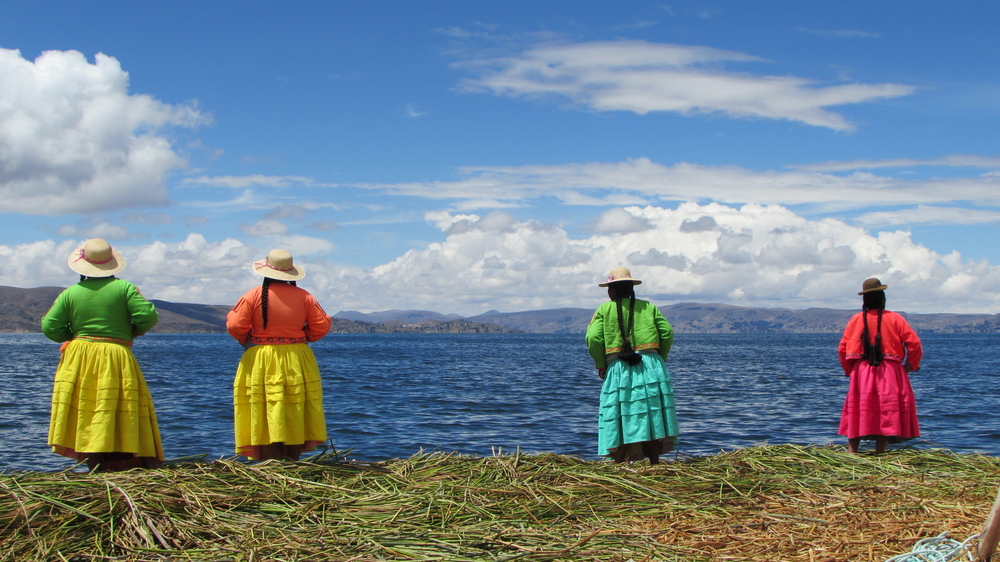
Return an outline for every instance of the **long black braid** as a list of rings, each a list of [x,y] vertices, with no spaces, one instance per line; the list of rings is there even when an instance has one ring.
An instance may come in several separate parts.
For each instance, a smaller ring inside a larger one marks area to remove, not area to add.
[[[636,299],[634,289],[634,284],[628,282],[627,295],[623,287],[618,291],[616,291],[615,300],[617,308],[619,329],[623,340],[622,348],[618,353],[618,359],[625,361],[629,366],[634,366],[638,364],[642,361],[641,357],[633,348],[630,341],[630,336],[633,332],[634,320],[634,311]],[[627,297],[630,298],[628,323],[627,330],[623,318],[622,299]]]
[[[262,284],[261,303],[263,323],[263,329],[267,329],[268,317],[268,303],[269,287],[271,283],[277,282],[286,283],[296,287],[296,281],[284,281],[276,280],[266,277],[264,277]]]
[[[882,346],[881,329],[882,317],[885,306],[885,296],[883,291],[870,292],[863,295],[864,300],[862,311],[864,327],[861,337],[863,348],[862,359],[866,360],[870,366],[878,366],[882,364],[884,357]],[[876,336],[873,343],[870,343],[870,335],[867,318],[867,313],[870,309],[878,311]]]

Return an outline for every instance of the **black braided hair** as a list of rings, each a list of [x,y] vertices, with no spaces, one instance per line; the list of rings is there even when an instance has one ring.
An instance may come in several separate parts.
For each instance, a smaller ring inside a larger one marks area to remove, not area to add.
[[[268,297],[270,284],[277,282],[289,284],[296,287],[296,281],[284,281],[276,280],[266,277],[265,276],[262,284],[261,303],[263,323],[263,329],[267,329],[268,315],[267,311],[268,305]]]
[[[864,328],[861,336],[861,340],[863,347],[862,359],[866,360],[870,366],[878,366],[882,364],[884,357],[882,346],[881,329],[882,317],[885,306],[885,298],[884,291],[874,291],[876,292],[866,293],[862,296],[864,298],[862,311],[864,324]],[[875,336],[874,343],[870,343],[870,335],[867,318],[867,312],[870,310],[878,310],[876,337]]]
[[[625,361],[629,366],[634,366],[638,364],[642,361],[641,357],[633,348],[630,341],[630,335],[632,334],[634,325],[634,311],[636,298],[634,291],[634,285],[630,282],[624,282],[616,289],[615,300],[617,307],[619,330],[623,340],[622,348],[618,353],[618,359]],[[629,308],[628,325],[626,330],[623,314],[622,299],[627,297],[630,298]],[[625,286],[627,283],[627,290]]]
[[[262,291],[261,296],[263,325],[263,329],[266,329],[268,320],[268,302],[269,286],[272,280],[265,276],[262,283]]]

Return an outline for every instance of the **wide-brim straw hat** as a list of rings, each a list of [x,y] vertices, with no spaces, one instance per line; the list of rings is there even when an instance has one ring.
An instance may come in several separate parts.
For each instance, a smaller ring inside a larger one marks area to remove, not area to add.
[[[113,249],[107,241],[97,238],[86,240],[83,246],[76,249],[68,258],[68,265],[73,271],[88,277],[107,277],[117,274],[125,268],[127,262],[121,253]]]
[[[634,278],[632,278],[630,270],[624,267],[618,267],[611,270],[611,271],[605,282],[599,284],[600,287],[607,287],[610,283],[625,282],[630,282],[634,285],[638,285],[642,283],[642,281]]]
[[[252,269],[257,273],[265,277],[277,280],[286,281],[292,281],[302,279],[305,275],[304,269],[300,266],[294,265],[292,255],[287,251],[280,249],[275,249],[270,251],[267,257],[252,264]]]
[[[874,278],[870,278],[865,280],[863,284],[863,290],[857,294],[860,295],[865,295],[863,294],[879,291],[883,291],[889,287],[881,283],[880,279]]]

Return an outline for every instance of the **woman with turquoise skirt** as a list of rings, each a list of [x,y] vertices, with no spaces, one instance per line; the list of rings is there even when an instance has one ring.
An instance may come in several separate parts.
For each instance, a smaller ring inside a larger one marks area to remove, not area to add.
[[[586,342],[603,384],[601,393],[598,424],[599,438],[598,455],[612,457],[615,462],[636,461],[648,456],[650,464],[658,464],[660,455],[673,449],[679,432],[671,378],[665,362],[672,344],[673,333],[670,325],[659,310],[649,302],[635,299],[634,287],[642,282],[633,278],[626,267],[612,269],[606,281],[599,287],[607,287],[610,300],[597,309],[587,329]]]

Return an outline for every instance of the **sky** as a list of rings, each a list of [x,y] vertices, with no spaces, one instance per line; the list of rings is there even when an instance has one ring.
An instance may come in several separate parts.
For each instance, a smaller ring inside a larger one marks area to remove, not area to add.
[[[862,281],[875,276],[888,285],[888,309],[912,312],[1000,313],[1000,3],[986,1],[942,2],[641,1],[185,2],[22,2],[5,4],[0,34],[0,286],[67,286],[77,281],[66,258],[88,238],[105,238],[126,257],[124,273],[149,299],[227,305],[261,281],[248,266],[275,248],[287,249],[307,273],[300,283],[330,311],[407,309],[462,314],[595,306],[608,298],[597,284],[619,265],[643,281],[636,294],[659,305],[692,302],[787,308],[859,308]]]

